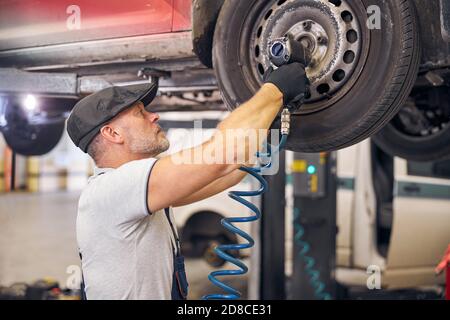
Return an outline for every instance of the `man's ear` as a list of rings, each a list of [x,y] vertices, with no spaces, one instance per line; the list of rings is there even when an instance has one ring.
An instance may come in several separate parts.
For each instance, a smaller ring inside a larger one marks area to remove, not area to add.
[[[123,137],[118,130],[115,129],[113,125],[107,124],[101,128],[100,133],[103,137],[103,138],[112,143],[121,144],[123,144],[124,140]]]

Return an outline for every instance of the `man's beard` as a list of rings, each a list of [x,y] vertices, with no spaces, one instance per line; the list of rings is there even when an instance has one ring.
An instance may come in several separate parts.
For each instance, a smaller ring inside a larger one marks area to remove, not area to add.
[[[150,137],[143,135],[132,137],[129,147],[131,152],[135,154],[146,154],[153,157],[169,149],[170,144],[168,140],[165,136],[160,138],[159,131],[156,135]]]

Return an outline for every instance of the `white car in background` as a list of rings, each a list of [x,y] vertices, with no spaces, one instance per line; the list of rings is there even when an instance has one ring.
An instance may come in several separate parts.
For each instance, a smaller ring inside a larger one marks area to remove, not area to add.
[[[344,287],[358,287],[367,288],[367,279],[375,272],[380,272],[381,289],[401,289],[436,286],[445,284],[444,275],[436,276],[435,269],[450,242],[450,161],[428,162],[414,162],[390,156],[368,140],[337,152],[338,189],[337,194],[337,220],[338,232],[336,242],[336,281]],[[286,250],[287,262],[286,268],[288,274],[292,273],[292,205],[288,205],[286,227],[287,241]],[[287,193],[292,192],[292,184],[288,183]]]
[[[381,284],[383,288],[408,288],[444,284],[444,276],[437,277],[434,271],[450,242],[450,161],[426,162],[414,162],[391,156],[366,141],[353,147],[338,152],[338,174],[341,180],[338,195],[337,221],[339,229],[337,240],[337,280],[343,284],[366,286],[368,275],[377,267],[381,272]]]

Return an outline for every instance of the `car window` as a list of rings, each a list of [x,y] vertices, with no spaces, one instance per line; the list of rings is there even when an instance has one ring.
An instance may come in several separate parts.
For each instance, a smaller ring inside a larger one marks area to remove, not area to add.
[[[407,169],[408,175],[420,176],[427,177],[435,178],[450,179],[450,160],[443,160],[445,161],[429,162],[418,162],[408,161],[407,165]]]

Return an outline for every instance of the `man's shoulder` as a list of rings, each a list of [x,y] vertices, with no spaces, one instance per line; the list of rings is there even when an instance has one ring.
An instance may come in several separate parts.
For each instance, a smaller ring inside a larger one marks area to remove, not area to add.
[[[145,158],[147,159],[136,160],[130,161],[113,170],[112,172],[119,173],[127,173],[131,171],[133,172],[141,170],[146,170],[156,162],[158,160],[155,158]]]
[[[117,168],[96,168],[93,176],[90,177],[87,185],[82,191],[79,204],[86,203],[91,204],[99,199],[108,198],[109,201],[126,201],[133,197],[129,193],[144,192],[146,188],[146,181],[147,181],[153,165],[157,160],[156,158],[148,158],[146,159],[130,161]]]
[[[101,177],[117,175],[122,174],[139,173],[140,170],[146,170],[158,160],[155,158],[145,158],[147,159],[136,160],[130,161],[116,168],[97,168],[97,172],[94,176],[94,178]]]
[[[146,159],[136,160],[130,161],[116,168],[95,168],[94,173],[89,179],[86,189],[91,189],[94,185],[98,185],[104,183],[108,183],[108,180],[113,179],[124,179],[132,177],[134,175],[138,175],[144,172],[149,170],[157,160],[156,158],[148,158]]]

